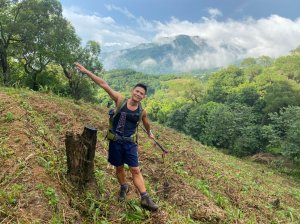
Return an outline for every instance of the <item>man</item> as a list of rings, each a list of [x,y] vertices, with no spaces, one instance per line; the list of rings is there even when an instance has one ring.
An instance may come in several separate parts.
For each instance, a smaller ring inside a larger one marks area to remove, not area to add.
[[[110,138],[108,160],[114,167],[115,165],[117,179],[120,185],[119,201],[124,201],[128,190],[128,185],[126,182],[126,175],[124,167],[125,162],[128,166],[133,178],[133,183],[140,193],[141,199],[141,206],[151,211],[156,211],[158,207],[149,196],[146,190],[143,177],[139,168],[137,145],[134,136],[139,120],[141,119],[150,139],[155,139],[150,129],[150,124],[145,110],[141,110],[141,106],[140,102],[146,97],[147,88],[148,87],[142,84],[138,84],[132,89],[130,98],[125,101],[123,96],[118,92],[112,89],[105,80],[97,76],[80,64],[79,63],[75,63],[78,70],[87,75],[97,84],[107,92],[116,105],[116,107],[120,109],[112,121],[112,127],[109,134],[114,136]]]

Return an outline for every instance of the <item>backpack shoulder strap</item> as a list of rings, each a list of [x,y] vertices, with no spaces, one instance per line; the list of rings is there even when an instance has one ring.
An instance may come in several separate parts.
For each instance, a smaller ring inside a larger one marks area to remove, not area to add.
[[[120,111],[125,105],[127,102],[127,98],[123,98],[120,104],[116,107],[113,117],[114,118]]]
[[[140,123],[142,119],[144,112],[145,112],[143,108],[141,103],[139,103],[139,119],[138,123]]]

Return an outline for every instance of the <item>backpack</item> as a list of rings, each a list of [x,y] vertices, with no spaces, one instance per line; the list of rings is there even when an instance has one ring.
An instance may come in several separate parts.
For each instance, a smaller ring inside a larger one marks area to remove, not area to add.
[[[139,111],[139,121],[137,122],[135,130],[132,136],[128,137],[125,137],[119,136],[115,133],[114,133],[112,129],[113,127],[113,122],[115,118],[120,112],[123,107],[127,104],[128,99],[126,98],[124,98],[120,104],[114,109],[110,109],[108,113],[109,117],[109,126],[106,137],[108,140],[115,141],[121,139],[119,140],[123,140],[135,143],[137,144],[138,140],[138,127],[140,122],[141,122],[144,108],[143,110],[141,103],[139,101],[139,107],[138,105]]]

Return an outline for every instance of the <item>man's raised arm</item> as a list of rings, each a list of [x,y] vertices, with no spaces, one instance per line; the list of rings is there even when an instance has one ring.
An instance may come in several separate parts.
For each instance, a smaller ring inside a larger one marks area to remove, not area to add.
[[[120,102],[122,98],[122,95],[118,92],[114,90],[110,87],[106,81],[94,74],[79,63],[77,62],[75,63],[74,63],[77,69],[83,73],[84,73],[89,76],[92,80],[107,92],[111,98],[111,99],[115,101],[115,102],[117,106]]]

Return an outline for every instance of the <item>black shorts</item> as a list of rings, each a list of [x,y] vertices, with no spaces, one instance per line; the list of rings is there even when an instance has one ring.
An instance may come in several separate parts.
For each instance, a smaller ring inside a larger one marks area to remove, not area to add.
[[[137,144],[131,142],[125,141],[110,141],[109,143],[109,147],[108,162],[115,166],[120,166],[126,164],[131,167],[137,167],[139,166],[138,161],[138,155]]]

